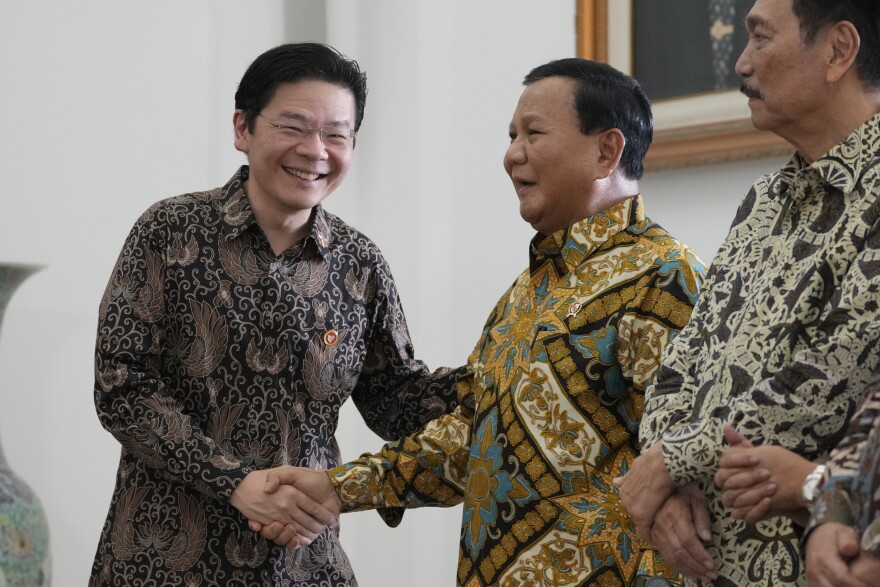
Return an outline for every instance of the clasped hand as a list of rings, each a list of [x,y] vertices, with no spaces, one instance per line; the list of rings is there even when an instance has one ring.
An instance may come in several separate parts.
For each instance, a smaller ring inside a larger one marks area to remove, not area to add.
[[[326,472],[288,466],[249,473],[230,497],[230,504],[241,512],[248,520],[249,528],[277,544],[293,549],[310,544],[328,525],[335,524],[341,511],[341,503]]]

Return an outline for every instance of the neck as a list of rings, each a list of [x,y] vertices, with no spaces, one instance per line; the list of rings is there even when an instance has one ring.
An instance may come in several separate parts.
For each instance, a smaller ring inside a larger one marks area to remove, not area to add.
[[[244,190],[256,220],[263,231],[275,255],[279,255],[294,244],[306,236],[311,228],[314,209],[298,210],[293,211],[279,206],[274,206],[262,198],[252,196],[248,189],[248,180],[244,185]]]
[[[880,90],[865,91],[847,93],[832,101],[818,115],[810,117],[809,126],[796,136],[782,137],[790,142],[807,162],[812,163],[824,155],[870,118],[880,111]]]
[[[588,217],[608,209],[632,197],[636,196],[639,192],[639,185],[637,180],[626,177],[620,172],[616,172],[607,178],[597,181],[595,185],[596,190],[589,200],[590,208]]]

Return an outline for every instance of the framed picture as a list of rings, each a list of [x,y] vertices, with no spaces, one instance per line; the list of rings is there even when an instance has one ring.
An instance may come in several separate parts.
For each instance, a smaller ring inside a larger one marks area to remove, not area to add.
[[[735,72],[735,63],[748,39],[742,23],[754,0],[577,0],[577,52],[580,57],[606,62],[640,80],[651,98],[655,121],[654,139],[646,157],[646,168],[657,169],[715,163],[791,153],[795,149],[782,139],[771,133],[753,128],[746,98],[739,92],[740,81]]]

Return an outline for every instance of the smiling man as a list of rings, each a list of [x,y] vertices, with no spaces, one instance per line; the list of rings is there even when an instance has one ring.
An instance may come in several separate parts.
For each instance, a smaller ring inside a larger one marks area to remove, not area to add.
[[[340,406],[351,396],[369,427],[386,439],[399,438],[455,406],[454,384],[463,371],[430,371],[415,358],[391,272],[374,243],[321,207],[321,202],[342,182],[351,163],[367,95],[366,78],[356,64],[323,44],[287,44],[263,53],[245,72],[235,96],[234,145],[249,159],[222,188],[165,199],[146,211],[131,230],[101,303],[97,338],[95,400],[101,424],[123,445],[117,482],[94,564],[90,585],[283,585],[298,587],[355,585],[354,575],[338,540],[338,527],[321,530],[334,516],[312,504],[307,516],[297,508],[296,491],[288,486],[270,495],[263,493],[267,471],[284,464],[326,469],[341,459],[334,435]],[[268,542],[248,529],[247,522],[282,522],[298,527],[304,537],[289,549]]]

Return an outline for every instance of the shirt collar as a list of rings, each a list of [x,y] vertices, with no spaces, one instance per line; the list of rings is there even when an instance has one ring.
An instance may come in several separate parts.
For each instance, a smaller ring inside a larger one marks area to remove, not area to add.
[[[245,232],[259,226],[256,220],[244,189],[244,184],[249,176],[249,169],[248,165],[242,165],[220,191],[220,196],[215,205],[221,217],[223,239],[235,239]],[[326,259],[329,252],[332,232],[332,216],[325,211],[319,204],[313,209],[312,222],[309,233],[305,239],[306,243],[311,241],[319,254]]]
[[[545,237],[539,234],[532,239],[530,249],[530,268],[534,271],[548,260],[553,260],[561,273],[566,273],[576,268],[597,249],[623,230],[632,225],[645,220],[645,215],[641,194],[623,201],[612,207]]]
[[[801,174],[810,170],[831,186],[844,193],[852,192],[866,167],[880,157],[880,134],[876,131],[880,123],[880,113],[877,113],[857,128],[842,141],[833,147],[824,155],[810,164],[797,152],[780,171],[781,178],[791,186]]]

